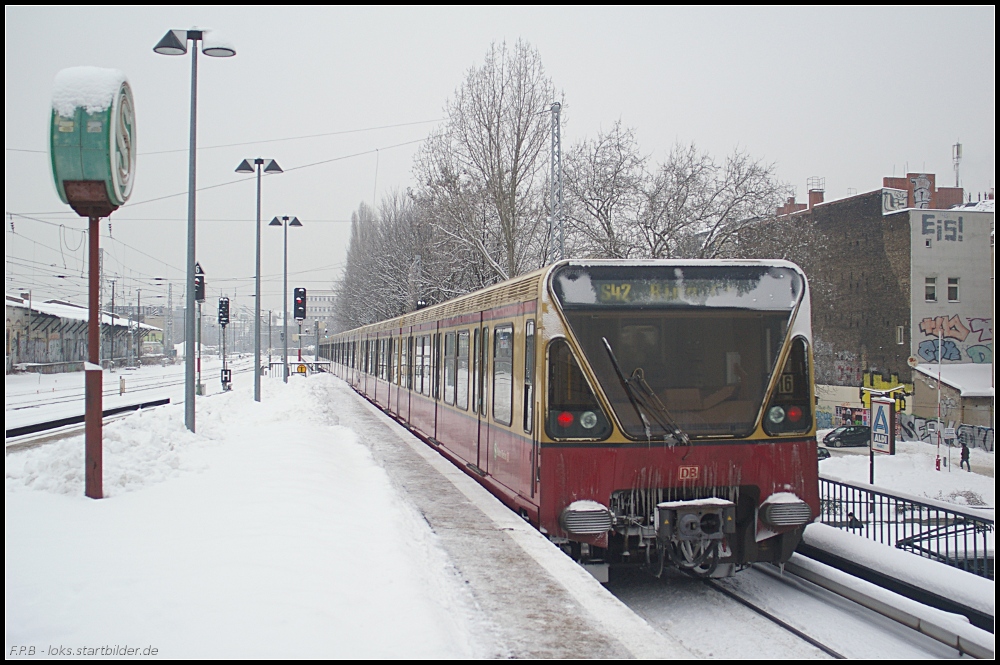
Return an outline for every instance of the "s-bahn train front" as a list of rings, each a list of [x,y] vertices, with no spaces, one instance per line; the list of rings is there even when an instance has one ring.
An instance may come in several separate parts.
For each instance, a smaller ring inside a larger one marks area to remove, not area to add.
[[[557,265],[549,275],[544,308],[559,315],[544,318],[546,345],[545,425],[540,458],[540,528],[576,558],[606,571],[607,562],[644,562],[659,570],[672,564],[700,575],[721,576],[755,561],[784,562],[790,557],[805,527],[819,513],[809,299],[806,278],[796,265],[782,261],[678,261],[636,262],[574,261]]]

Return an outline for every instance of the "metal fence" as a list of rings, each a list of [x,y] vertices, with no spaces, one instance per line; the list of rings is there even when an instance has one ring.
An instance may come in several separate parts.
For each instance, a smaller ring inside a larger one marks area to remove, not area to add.
[[[983,577],[994,579],[994,520],[957,507],[950,509],[937,504],[928,503],[855,484],[820,478],[821,522],[846,530],[869,539],[945,563]]]

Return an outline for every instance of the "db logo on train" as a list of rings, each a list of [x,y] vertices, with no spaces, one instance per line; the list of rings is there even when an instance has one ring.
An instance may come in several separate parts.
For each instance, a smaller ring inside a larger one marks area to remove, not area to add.
[[[680,480],[697,480],[699,476],[699,466],[680,466],[678,469]]]

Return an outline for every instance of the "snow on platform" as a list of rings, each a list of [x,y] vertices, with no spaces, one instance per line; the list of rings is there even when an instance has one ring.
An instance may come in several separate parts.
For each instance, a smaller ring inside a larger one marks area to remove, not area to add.
[[[105,426],[105,500],[83,498],[83,436],[5,456],[5,624],[7,645],[63,646],[74,649],[118,645],[155,648],[165,657],[483,658],[487,657],[684,657],[687,652],[648,626],[539,534],[455,467],[329,375],[263,381],[263,403],[254,403],[248,388],[198,400],[197,435],[183,428],[183,406],[174,405],[130,416]]]

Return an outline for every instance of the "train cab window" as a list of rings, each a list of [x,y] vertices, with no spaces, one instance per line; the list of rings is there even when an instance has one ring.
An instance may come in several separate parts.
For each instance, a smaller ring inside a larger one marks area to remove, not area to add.
[[[585,378],[569,345],[565,339],[556,339],[549,344],[548,373],[548,402],[546,406],[545,427],[547,435],[554,439],[605,439],[611,432],[611,425]]]
[[[525,328],[525,363],[523,395],[523,428],[525,432],[532,433],[533,422],[534,376],[535,354],[535,320],[527,320]]]
[[[457,332],[457,368],[456,375],[457,379],[456,388],[456,406],[462,409],[467,409],[469,400],[469,331],[466,330]]]
[[[457,374],[457,357],[456,333],[451,332],[444,334],[444,400],[446,404],[455,405]]]
[[[513,358],[513,325],[496,326],[494,333],[493,372],[493,417],[496,422],[506,425],[510,425],[512,421]]]
[[[812,402],[809,389],[810,381],[807,346],[803,337],[797,337],[792,342],[788,357],[781,372],[777,377],[774,392],[763,421],[765,431],[770,435],[810,431],[813,423]]]

